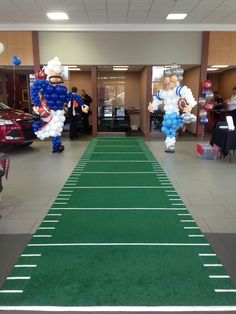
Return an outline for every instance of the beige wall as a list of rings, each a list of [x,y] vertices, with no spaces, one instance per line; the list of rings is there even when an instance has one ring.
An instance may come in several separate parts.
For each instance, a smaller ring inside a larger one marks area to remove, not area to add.
[[[39,32],[40,63],[45,64],[51,59],[57,55],[64,64],[86,64],[90,65],[97,64],[101,65],[120,64],[141,64],[145,65],[154,64],[166,64],[176,62],[182,64],[201,64],[201,58],[202,32],[111,32]]]
[[[200,68],[201,67],[197,66],[184,72],[184,85],[187,85],[191,90],[196,101],[198,100],[199,94],[199,90],[200,72]],[[188,125],[186,129],[190,132],[194,134],[196,134],[197,130],[196,129],[197,126],[196,123],[192,123]],[[192,112],[193,114],[197,115],[198,108],[197,105],[193,108]]]
[[[32,32],[26,31],[16,32],[18,31],[14,31],[10,32],[0,32],[0,40],[4,45],[4,51],[0,56],[0,65],[12,65],[12,58],[14,55],[20,57],[21,59],[21,65],[34,65],[33,51],[33,47]]]
[[[125,75],[125,104],[126,108],[133,106],[139,108],[141,100],[140,99],[140,72],[127,72]]]
[[[232,95],[232,88],[236,86],[236,69],[231,69],[233,70],[224,71],[219,77],[219,91],[224,100],[225,100],[229,99]]]
[[[70,71],[69,77],[69,81],[65,82],[69,90],[71,90],[72,87],[75,86],[78,88],[78,93],[82,92],[81,91],[81,89],[85,89],[87,93],[87,94],[91,95],[92,90],[91,73],[91,72],[74,71]]]

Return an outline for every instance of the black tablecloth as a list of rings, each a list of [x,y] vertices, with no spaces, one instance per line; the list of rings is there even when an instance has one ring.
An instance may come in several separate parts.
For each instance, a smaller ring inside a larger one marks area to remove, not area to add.
[[[222,129],[218,127],[212,130],[212,134],[210,142],[211,145],[216,145],[220,148],[221,152],[221,155],[225,157],[226,156],[230,153],[230,150],[236,150],[236,129],[232,131],[228,129]]]

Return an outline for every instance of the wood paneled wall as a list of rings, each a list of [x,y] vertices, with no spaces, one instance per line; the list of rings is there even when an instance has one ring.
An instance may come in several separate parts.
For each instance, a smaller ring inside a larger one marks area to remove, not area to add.
[[[208,75],[208,79],[210,79],[212,83],[212,90],[214,91],[218,91],[224,101],[228,99],[232,96],[232,88],[236,86],[236,69],[230,69],[218,74],[212,73]]]
[[[4,51],[0,56],[0,65],[12,65],[12,58],[15,54],[15,56],[19,56],[21,59],[21,65],[34,65],[33,47],[32,32],[28,31],[18,31],[20,32],[14,31],[3,31],[1,32],[0,33],[0,40],[4,45]]]
[[[236,64],[236,32],[210,32],[209,39],[208,65],[219,65],[229,65]]]

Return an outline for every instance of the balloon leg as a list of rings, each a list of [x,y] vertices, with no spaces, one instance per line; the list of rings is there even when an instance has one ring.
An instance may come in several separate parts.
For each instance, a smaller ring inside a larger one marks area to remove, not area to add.
[[[64,148],[63,144],[62,146],[61,137],[59,136],[55,137],[53,137],[52,140],[52,144],[53,148],[52,152],[54,153],[58,152],[59,153],[63,152]]]

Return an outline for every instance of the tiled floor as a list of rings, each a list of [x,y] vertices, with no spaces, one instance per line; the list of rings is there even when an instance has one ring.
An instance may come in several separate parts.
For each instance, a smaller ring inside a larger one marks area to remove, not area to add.
[[[236,284],[236,275],[235,271],[236,259],[236,191],[235,186],[236,164],[236,156],[233,156],[231,164],[228,159],[206,160],[200,159],[196,152],[196,145],[198,141],[194,138],[182,136],[177,141],[175,154],[166,154],[163,139],[151,139],[145,141],[164,169],[201,229],[206,235],[218,254]],[[8,180],[3,179],[3,187],[2,200],[0,204],[0,256],[10,256],[3,260],[10,264],[20,252],[20,245],[23,251],[25,239],[29,239],[39,225],[42,219],[56,197],[59,191],[82,155],[89,142],[89,137],[70,142],[67,138],[64,139],[65,151],[61,154],[51,154],[51,141],[36,141],[31,147],[0,150],[9,154],[11,161]],[[0,267],[0,285],[8,270],[4,267]],[[15,240],[9,246],[3,245],[7,237]],[[19,245],[14,254],[14,249],[19,241]]]
[[[177,191],[181,196],[191,213],[203,232],[236,233],[236,200],[235,185],[236,163],[236,155],[229,164],[228,159],[206,160],[200,159],[196,152],[196,140],[190,141],[186,141],[181,138],[176,145],[176,154],[166,154],[164,151],[164,142],[153,140],[146,142],[152,150],[171,180]]]

